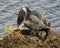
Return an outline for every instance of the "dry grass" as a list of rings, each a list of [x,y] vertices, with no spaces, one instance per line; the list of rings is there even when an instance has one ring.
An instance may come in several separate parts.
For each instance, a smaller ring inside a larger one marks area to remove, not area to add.
[[[46,40],[44,41],[40,41],[42,40],[37,37],[32,36],[28,35],[22,35],[20,32],[22,31],[14,31],[14,32],[9,34],[2,38],[4,39],[0,40],[0,47],[5,48],[60,48],[60,36],[54,31],[56,30],[52,28],[48,31],[49,33]]]

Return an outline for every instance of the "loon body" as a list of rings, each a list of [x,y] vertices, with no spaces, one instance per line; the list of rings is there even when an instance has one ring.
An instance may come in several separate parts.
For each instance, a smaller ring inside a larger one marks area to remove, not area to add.
[[[40,15],[37,11],[33,10],[31,10],[33,11],[29,10],[29,8],[25,7],[21,7],[21,8],[18,15],[17,22],[18,27],[24,20],[25,17],[25,21],[29,20],[33,22],[33,23],[37,23],[41,22],[45,25],[50,27],[50,23],[46,21],[46,18],[45,17]]]
[[[31,35],[37,36],[43,40],[45,39],[48,34],[48,32],[47,32],[50,28],[50,22],[48,22],[44,16],[41,16],[41,14],[38,14],[40,13],[34,10],[31,11],[29,8],[25,7],[21,7],[21,8],[18,15],[17,22],[18,28],[24,20],[25,19],[24,25],[32,31],[30,32],[29,33]],[[28,34],[28,33],[27,33],[27,34]]]

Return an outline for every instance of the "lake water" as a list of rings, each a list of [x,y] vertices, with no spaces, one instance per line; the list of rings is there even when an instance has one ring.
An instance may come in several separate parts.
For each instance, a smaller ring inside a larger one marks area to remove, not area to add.
[[[56,29],[57,33],[60,33],[60,0],[0,0],[0,36],[4,34],[4,29],[3,31],[4,27],[5,26],[14,25],[15,27],[17,18],[20,8],[23,6],[26,6],[30,8],[32,11],[33,9],[38,11],[39,13],[40,11],[40,14],[47,17],[47,18],[51,23],[51,27],[54,27]]]

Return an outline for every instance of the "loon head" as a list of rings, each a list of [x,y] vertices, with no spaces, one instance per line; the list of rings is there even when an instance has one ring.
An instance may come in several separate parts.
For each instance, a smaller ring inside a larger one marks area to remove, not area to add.
[[[23,16],[27,16],[28,15],[30,11],[28,7],[21,7],[20,14]]]

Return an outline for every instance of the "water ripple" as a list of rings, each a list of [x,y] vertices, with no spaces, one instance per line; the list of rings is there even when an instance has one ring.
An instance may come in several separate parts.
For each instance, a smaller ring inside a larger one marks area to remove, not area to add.
[[[0,0],[0,34],[1,36],[4,32],[3,29],[5,25],[7,26],[11,25],[11,24],[15,26],[16,24],[16,22],[18,14],[19,11],[22,6],[26,6],[33,10],[33,9],[38,11],[38,13],[39,11],[41,15],[42,13],[42,15],[47,17],[47,19],[51,22],[51,26],[55,28],[56,28],[57,32],[59,32],[60,34],[60,0]]]

